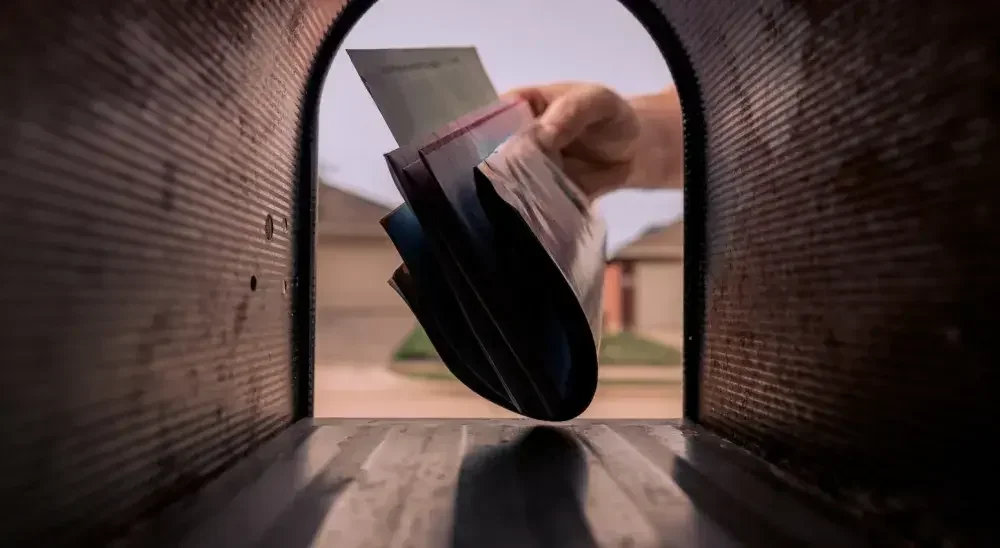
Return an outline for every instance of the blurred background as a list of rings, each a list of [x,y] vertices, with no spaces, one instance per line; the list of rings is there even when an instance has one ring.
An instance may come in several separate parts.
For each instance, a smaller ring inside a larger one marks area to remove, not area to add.
[[[320,108],[319,159],[320,169],[317,280],[316,416],[327,417],[503,417],[511,414],[474,394],[450,375],[404,303],[386,282],[401,260],[377,221],[402,201],[392,181],[382,155],[398,147],[344,50],[354,48],[476,46],[496,90],[568,80],[600,82],[625,96],[658,92],[671,83],[671,76],[660,52],[635,18],[615,0],[381,0],[355,25],[331,65]],[[604,337],[600,352],[600,387],[584,418],[652,418],[681,416],[681,393],[683,213],[681,191],[624,191],[605,197],[596,205],[609,224],[609,242],[604,291]]]

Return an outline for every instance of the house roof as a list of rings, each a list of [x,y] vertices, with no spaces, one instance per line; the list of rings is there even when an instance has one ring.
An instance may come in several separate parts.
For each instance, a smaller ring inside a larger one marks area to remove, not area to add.
[[[650,260],[683,259],[684,225],[682,218],[669,223],[650,227],[633,240],[619,249],[611,258],[611,260]]]
[[[317,200],[318,217],[317,224],[317,236],[366,237],[384,237],[385,235],[379,221],[392,210],[390,207],[352,192],[321,181],[318,185]]]

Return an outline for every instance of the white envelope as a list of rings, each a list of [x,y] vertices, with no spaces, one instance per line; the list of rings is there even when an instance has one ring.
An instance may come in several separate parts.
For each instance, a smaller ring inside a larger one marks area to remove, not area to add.
[[[386,122],[398,145],[406,145],[416,138],[433,132],[465,114],[490,104],[498,99],[498,95],[483,66],[475,47],[453,47],[449,48],[376,49],[355,49],[346,51]]]

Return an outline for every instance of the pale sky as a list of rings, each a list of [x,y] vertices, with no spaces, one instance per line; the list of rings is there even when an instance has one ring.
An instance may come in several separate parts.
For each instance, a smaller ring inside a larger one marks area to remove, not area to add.
[[[360,48],[476,46],[496,90],[562,80],[579,80],[603,83],[624,95],[658,92],[672,81],[668,69],[655,44],[636,19],[614,0],[380,0],[359,22],[345,40],[330,69],[322,97],[319,127],[319,164],[325,177],[348,189],[393,207],[401,202],[385,164],[383,154],[398,147],[343,49]],[[669,221],[682,214],[681,191],[617,192],[598,203],[609,224],[609,245],[611,249],[632,238],[649,225]]]

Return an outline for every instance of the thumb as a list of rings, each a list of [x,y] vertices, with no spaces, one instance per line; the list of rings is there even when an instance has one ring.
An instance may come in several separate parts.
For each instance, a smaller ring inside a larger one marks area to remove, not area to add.
[[[553,101],[539,119],[539,132],[538,137],[541,144],[553,150],[562,150],[574,141],[580,138],[587,129],[596,124],[612,120],[618,115],[621,99],[612,91],[602,86],[586,85],[573,88]]]
[[[537,117],[545,111],[548,105],[548,101],[543,91],[538,88],[517,88],[500,95],[500,99],[505,101],[522,100],[526,102],[532,111],[533,115]]]

